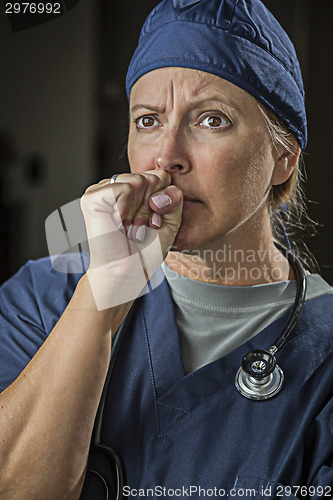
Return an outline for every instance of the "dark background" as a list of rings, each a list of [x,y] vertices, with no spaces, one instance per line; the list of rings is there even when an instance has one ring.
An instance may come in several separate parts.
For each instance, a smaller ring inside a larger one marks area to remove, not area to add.
[[[27,260],[48,255],[44,226],[47,216],[62,205],[80,197],[87,186],[117,172],[126,171],[127,103],[124,84],[128,63],[135,48],[141,27],[147,15],[157,2],[153,0],[130,0],[126,2],[107,0],[79,0],[76,6],[59,18],[32,28],[13,32],[2,3],[0,15],[0,48],[1,66],[0,93],[0,283],[11,275]],[[333,37],[332,32],[333,0],[264,0],[266,4],[275,15],[293,40],[301,63],[306,91],[309,132],[309,141],[305,156],[308,180],[307,186],[308,212],[313,219],[319,222],[318,235],[305,241],[320,263],[323,276],[333,284],[333,270],[332,199],[333,163],[331,154],[333,107],[332,85]]]

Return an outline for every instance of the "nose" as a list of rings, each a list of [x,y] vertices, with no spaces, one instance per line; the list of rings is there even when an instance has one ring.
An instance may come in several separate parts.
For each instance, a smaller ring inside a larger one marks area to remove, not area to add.
[[[189,153],[189,146],[187,140],[178,128],[174,130],[168,130],[164,133],[155,157],[155,168],[165,170],[171,174],[174,173],[185,174],[191,170],[191,165]]]

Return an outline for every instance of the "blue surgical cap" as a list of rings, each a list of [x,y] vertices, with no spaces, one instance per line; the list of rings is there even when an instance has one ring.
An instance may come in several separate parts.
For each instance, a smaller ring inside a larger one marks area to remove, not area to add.
[[[307,140],[307,130],[303,83],[299,64],[293,44],[278,22],[260,0],[163,0],[149,15],[143,26],[137,48],[130,63],[126,80],[126,88],[128,97],[131,88],[138,78],[148,72],[163,67],[180,67],[196,69],[216,75],[236,85],[251,94],[275,113],[293,131],[300,146],[304,150]]]

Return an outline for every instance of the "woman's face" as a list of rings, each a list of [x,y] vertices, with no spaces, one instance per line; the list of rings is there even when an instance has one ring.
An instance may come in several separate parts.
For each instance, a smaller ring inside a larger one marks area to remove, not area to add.
[[[130,99],[130,127],[128,145],[128,154],[132,173],[138,173],[154,169],[165,169],[171,174],[173,183],[183,191],[184,201],[182,224],[175,242],[175,250],[189,250],[195,248],[219,248],[223,244],[234,242],[241,246],[241,241],[255,236],[255,228],[269,220],[266,204],[267,193],[274,182],[278,163],[278,154],[272,143],[262,115],[255,100],[247,93],[236,86],[216,76],[196,70],[172,67],[155,70],[144,75],[133,86]]]

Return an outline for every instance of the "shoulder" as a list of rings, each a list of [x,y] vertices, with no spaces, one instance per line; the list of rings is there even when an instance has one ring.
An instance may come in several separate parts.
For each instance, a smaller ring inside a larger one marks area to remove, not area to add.
[[[299,353],[304,350],[305,359],[322,360],[333,356],[333,294],[326,293],[305,302],[304,306],[294,330],[287,342],[288,345],[293,345],[293,350],[296,346]]]
[[[77,273],[64,272],[71,269],[70,264],[73,258],[71,255],[62,257],[63,261],[62,271],[55,270],[50,258],[44,258],[39,260],[27,262],[16,274],[2,285],[0,289],[0,313],[2,318],[11,318],[11,321],[26,321],[32,324],[37,324],[45,331],[46,335],[50,332],[64,310],[69,301],[83,272]]]
[[[302,315],[304,316],[304,326],[311,326],[315,328],[322,326],[327,326],[332,328],[333,324],[333,293],[329,292],[315,297],[310,300],[306,301],[304,305],[304,311]]]
[[[319,274],[311,274],[307,276],[307,285],[306,300],[299,321],[300,330],[303,331],[311,330],[319,328],[326,327],[332,331],[333,321],[333,289]]]
[[[82,273],[71,273],[56,271],[52,265],[50,258],[45,258],[37,261],[30,261],[26,264],[10,279],[1,286],[0,291],[0,391],[7,387],[19,374],[41,346],[65,309],[73,293]],[[66,256],[67,265],[70,261],[72,256]],[[63,265],[63,271],[67,268]]]

